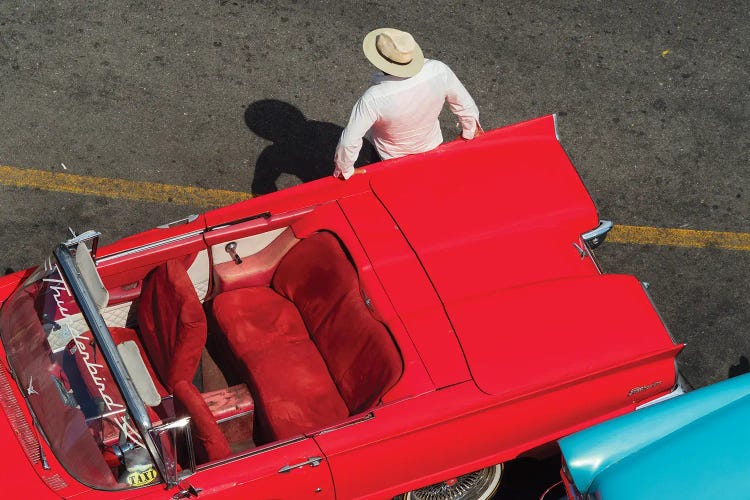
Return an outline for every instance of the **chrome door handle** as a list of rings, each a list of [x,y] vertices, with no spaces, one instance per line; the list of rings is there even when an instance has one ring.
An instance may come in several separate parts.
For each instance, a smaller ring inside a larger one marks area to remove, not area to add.
[[[279,469],[277,473],[287,473],[294,469],[302,468],[308,465],[312,467],[316,467],[320,465],[322,461],[322,457],[311,457],[303,462],[297,464],[291,465],[286,465]]]

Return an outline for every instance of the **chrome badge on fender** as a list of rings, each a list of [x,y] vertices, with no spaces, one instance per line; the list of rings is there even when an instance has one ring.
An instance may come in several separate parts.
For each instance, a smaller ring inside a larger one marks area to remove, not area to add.
[[[662,384],[662,380],[658,380],[648,385],[635,387],[631,389],[628,393],[628,397],[631,397],[639,393],[656,387]]]

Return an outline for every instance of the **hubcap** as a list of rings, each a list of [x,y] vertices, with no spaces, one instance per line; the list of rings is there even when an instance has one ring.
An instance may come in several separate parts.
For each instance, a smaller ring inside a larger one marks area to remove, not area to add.
[[[415,500],[470,500],[478,498],[484,493],[496,486],[496,467],[490,467],[470,473],[439,483],[428,486],[411,492],[410,497]]]

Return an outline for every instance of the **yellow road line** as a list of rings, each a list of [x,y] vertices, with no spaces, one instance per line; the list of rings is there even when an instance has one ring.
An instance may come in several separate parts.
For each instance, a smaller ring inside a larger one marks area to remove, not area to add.
[[[251,198],[253,194],[234,191],[210,189],[117,179],[102,178],[65,173],[54,173],[38,170],[18,168],[0,165],[0,185],[37,189],[111,198],[160,203],[171,203],[210,208],[218,207]],[[614,243],[709,248],[717,248],[731,250],[750,251],[750,233],[742,233],[615,225],[606,240]]]
[[[725,232],[651,227],[637,226],[615,225],[608,235],[606,241],[611,242],[633,244],[687,247],[708,248],[716,248],[730,250],[750,251],[750,233]]]
[[[148,182],[85,176],[67,173],[55,173],[39,170],[18,168],[0,165],[0,184],[24,188],[35,188],[43,190],[111,198],[162,203],[171,203],[211,208],[233,203],[251,198],[250,193],[213,189],[205,189],[187,186],[178,186]]]

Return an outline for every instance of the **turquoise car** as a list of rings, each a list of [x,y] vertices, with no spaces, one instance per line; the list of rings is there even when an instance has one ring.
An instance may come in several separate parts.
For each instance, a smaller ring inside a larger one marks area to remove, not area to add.
[[[562,476],[568,497],[575,500],[586,499],[616,500],[625,499],[673,499],[750,498],[750,374],[745,374],[636,411],[584,430],[559,440],[563,458]]]

